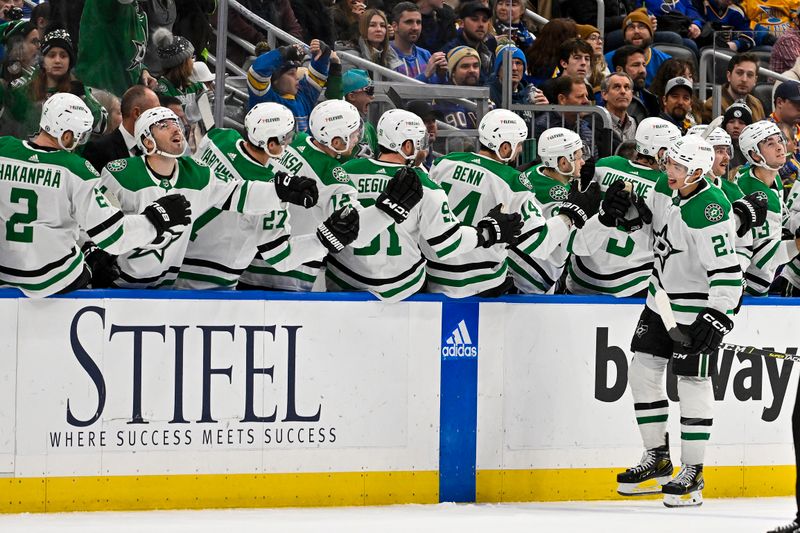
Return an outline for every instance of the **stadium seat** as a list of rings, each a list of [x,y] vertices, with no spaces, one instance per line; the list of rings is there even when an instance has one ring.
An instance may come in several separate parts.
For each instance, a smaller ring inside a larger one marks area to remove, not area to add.
[[[694,65],[694,70],[697,71],[698,65],[698,61],[696,56],[692,50],[685,46],[675,44],[655,43],[651,46],[677,59],[681,59],[689,61]]]
[[[764,108],[765,113],[768,115],[772,113],[772,105],[773,83],[762,83],[755,86],[753,91],[753,95],[760,100]]]

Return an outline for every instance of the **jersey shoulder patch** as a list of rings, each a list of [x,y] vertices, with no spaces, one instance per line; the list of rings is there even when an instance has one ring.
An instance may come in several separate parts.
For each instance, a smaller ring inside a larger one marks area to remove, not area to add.
[[[690,228],[697,229],[701,229],[721,222],[726,220],[730,217],[731,205],[721,190],[708,184],[706,189],[681,207],[681,217]]]

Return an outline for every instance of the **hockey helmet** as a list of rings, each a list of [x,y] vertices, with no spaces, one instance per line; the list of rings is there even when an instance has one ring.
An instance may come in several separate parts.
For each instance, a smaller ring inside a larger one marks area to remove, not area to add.
[[[309,118],[309,129],[313,138],[323,145],[339,154],[349,154],[360,139],[362,123],[360,115],[356,108],[350,103],[340,100],[327,100],[314,107]],[[347,143],[346,147],[342,150],[337,150],[331,145],[337,136]]]
[[[745,127],[742,131],[739,138],[739,147],[746,160],[753,165],[775,171],[779,170],[780,167],[774,168],[767,165],[764,157],[760,150],[759,145],[761,142],[774,135],[778,135],[783,143],[785,140],[783,134],[779,127],[773,122],[766,120],[761,120]],[[753,152],[759,156],[760,161],[756,162],[750,153]]]
[[[411,112],[399,109],[392,109],[385,112],[378,121],[377,130],[378,144],[386,149],[399,154],[407,160],[413,160],[420,151],[427,149],[428,134],[424,123],[421,118]],[[402,147],[406,141],[412,141],[414,148],[412,155],[403,153]]]
[[[570,165],[570,169],[567,175],[573,175],[576,169],[575,164],[577,158],[575,155],[577,151],[583,149],[583,142],[577,133],[568,129],[560,127],[556,127],[545,130],[539,139],[537,149],[538,154],[541,159],[544,166],[554,169],[559,172],[558,161],[560,157],[565,157]]]
[[[251,144],[266,151],[269,140],[274,138],[282,147],[288,145],[292,140],[295,130],[295,119],[293,113],[286,107],[280,104],[272,102],[264,102],[256,105],[249,111],[245,117],[244,123],[247,139]],[[274,157],[280,157],[282,150],[279,154],[269,154]]]
[[[134,135],[138,148],[146,155],[151,155],[155,154],[176,159],[184,154],[174,154],[158,149],[155,139],[152,134],[152,127],[160,123],[166,124],[173,121],[179,128],[184,145],[185,147],[185,140],[179,117],[171,110],[165,107],[156,107],[147,110],[136,120],[134,130]],[[149,139],[153,144],[153,148],[148,150],[143,143],[144,139]]]
[[[39,126],[42,130],[57,139],[58,144],[63,150],[72,151],[78,146],[84,144],[88,141],[92,129],[93,117],[88,107],[79,97],[70,93],[59,92],[53,95],[44,102]],[[62,143],[62,137],[67,131],[72,132],[75,140],[70,147],[65,147]]]
[[[504,162],[508,162],[513,159],[519,145],[527,138],[528,130],[523,119],[511,111],[504,109],[495,109],[485,115],[479,125],[479,140],[482,145],[493,151],[498,158]],[[502,144],[506,142],[510,144],[511,156],[505,158],[500,156],[499,151]]]
[[[701,179],[711,170],[714,162],[714,151],[711,145],[699,135],[690,135],[679,139],[670,146],[667,153],[667,158],[687,168],[687,179],[684,186],[689,186]],[[698,177],[690,181],[689,178],[698,170],[702,171]]]
[[[635,133],[636,149],[640,154],[654,158],[661,165],[663,165],[663,158],[659,158],[659,152],[670,147],[672,143],[681,137],[681,133],[677,126],[663,119],[655,117],[649,117],[642,120]]]

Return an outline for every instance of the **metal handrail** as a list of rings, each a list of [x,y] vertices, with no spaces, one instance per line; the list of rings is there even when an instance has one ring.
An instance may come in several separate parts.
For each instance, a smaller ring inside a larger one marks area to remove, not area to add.
[[[226,66],[227,70],[232,72],[235,76],[246,76],[247,73],[240,67],[231,61],[226,58]],[[216,68],[217,63],[216,58],[213,54],[209,53],[207,55],[207,59],[209,63]]]
[[[597,21],[596,26],[599,31],[601,36],[605,36],[604,27],[605,22],[604,18],[605,6],[604,0],[596,0],[597,6]],[[532,19],[536,22],[543,25],[548,23],[549,20],[529,9],[526,9],[525,14],[528,17]]]
[[[244,39],[233,34],[228,31],[226,36],[235,43],[241,47],[250,54],[255,54],[255,45]],[[212,28],[212,31],[215,36],[218,35],[218,31],[216,28]]]
[[[586,114],[588,113],[597,114],[601,117],[604,128],[608,129],[612,128],[612,120],[610,112],[604,107],[589,105],[562,105],[548,104],[544,105],[528,104],[512,104],[509,110],[516,111],[530,111],[534,113],[541,112],[554,112],[560,114],[566,112]]]

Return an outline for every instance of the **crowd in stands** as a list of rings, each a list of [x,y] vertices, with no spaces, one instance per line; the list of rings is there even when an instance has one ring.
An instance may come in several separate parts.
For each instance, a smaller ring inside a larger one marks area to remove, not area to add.
[[[786,159],[779,172],[783,200],[787,200],[800,170],[800,82],[778,82],[762,73],[763,69],[800,81],[800,0],[678,0],[673,2],[620,0],[605,2],[604,34],[598,28],[595,0],[575,0],[560,3],[543,0],[335,0],[238,0],[247,10],[302,42],[269,47],[266,31],[236,9],[229,11],[226,31],[248,42],[253,48],[229,40],[226,58],[246,71],[247,110],[268,102],[290,109],[298,134],[311,134],[311,114],[324,101],[345,101],[356,109],[363,125],[351,151],[334,153],[337,160],[376,158],[384,151],[370,113],[376,90],[370,70],[349,60],[356,57],[430,86],[430,98],[402,104],[423,120],[432,144],[442,126],[476,133],[481,119],[470,105],[437,97],[437,86],[488,87],[492,109],[509,104],[584,106],[587,112],[515,110],[528,127],[528,139],[537,140],[546,129],[559,125],[578,133],[585,146],[587,163],[581,175],[584,182],[591,180],[591,168],[601,158],[615,155],[636,158],[638,126],[649,117],[660,117],[684,133],[721,115],[721,127],[732,139],[725,178],[733,181],[751,161],[737,143],[744,128],[765,119],[778,125],[787,143]],[[68,93],[80,99],[92,114],[91,140],[76,150],[99,172],[116,160],[143,155],[136,133],[137,120],[152,108],[168,108],[179,118],[185,156],[197,155],[214,127],[212,113],[215,97],[213,65],[218,17],[216,0],[54,0],[31,3],[20,0],[0,0],[0,135],[29,140],[41,132],[42,105],[55,94]],[[698,92],[700,53],[708,47],[727,52],[724,73],[711,73],[711,86],[720,89],[710,96]],[[605,108],[612,123],[608,131],[592,118],[595,107]],[[421,164],[430,169],[435,157],[430,148]],[[528,9],[549,20],[544,25],[527,16]],[[510,102],[504,102],[505,84],[510,84]],[[534,153],[523,166],[541,162]]]

